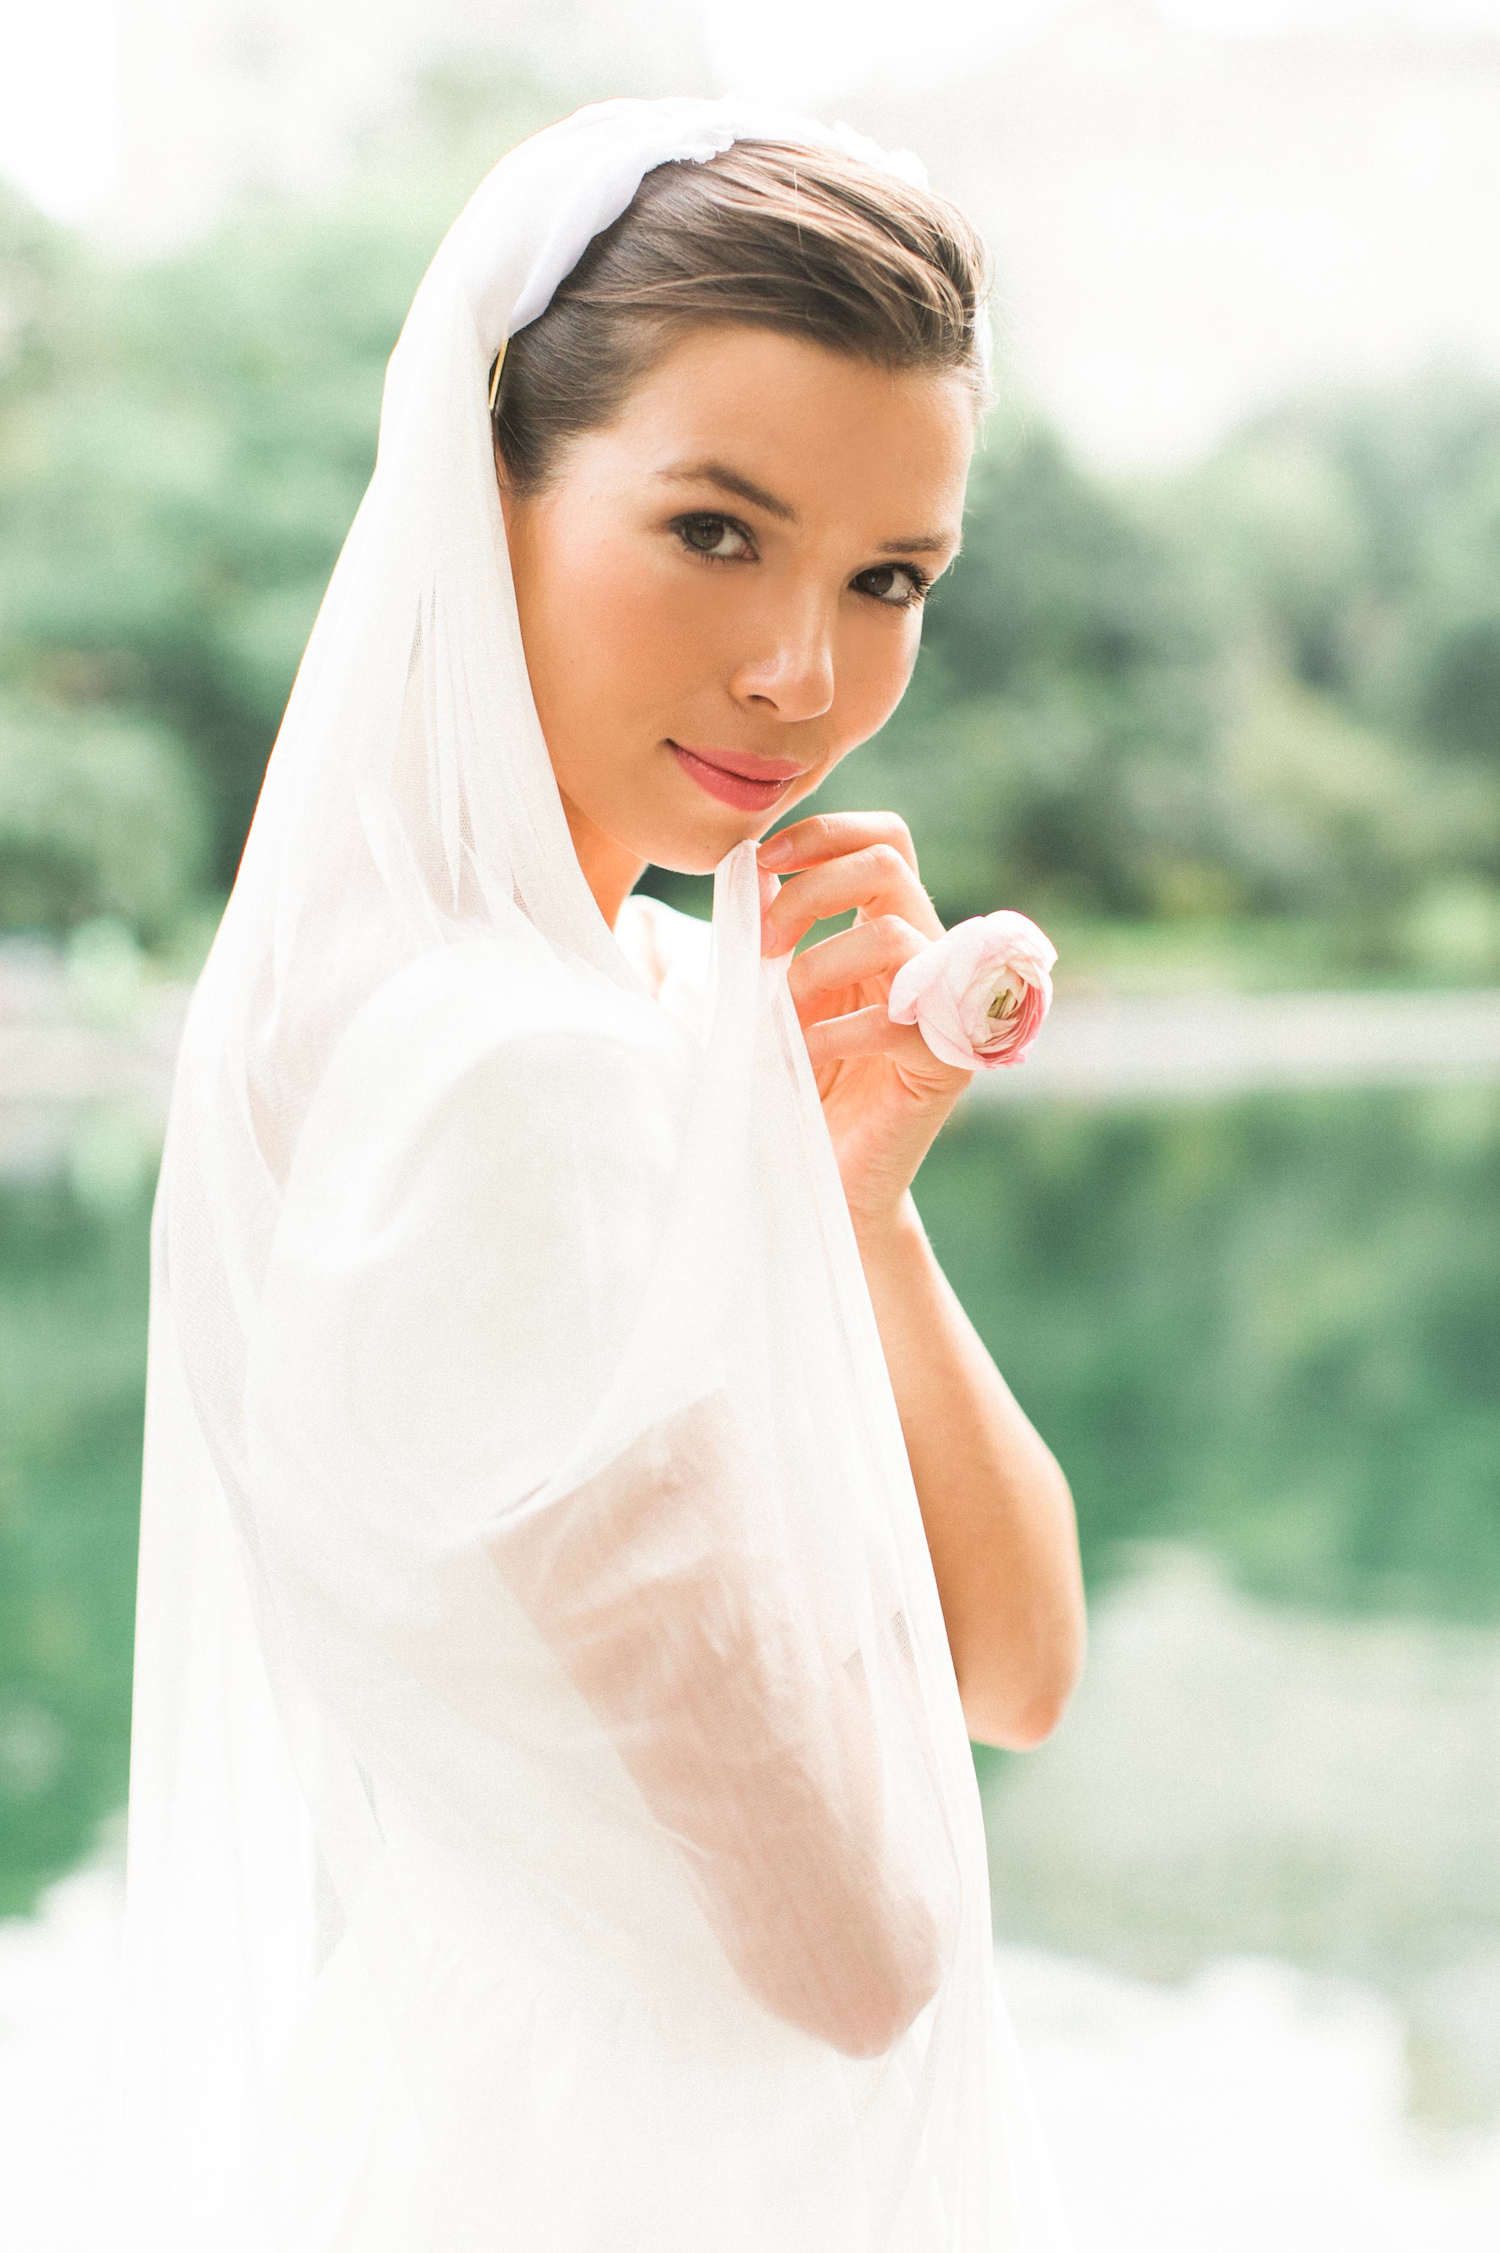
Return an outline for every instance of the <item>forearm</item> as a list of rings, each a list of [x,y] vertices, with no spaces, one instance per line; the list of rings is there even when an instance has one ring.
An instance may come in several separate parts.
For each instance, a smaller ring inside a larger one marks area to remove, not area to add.
[[[1071,1493],[1057,1462],[1015,1400],[943,1274],[909,1193],[891,1222],[859,1231],[860,1248],[922,1512],[969,1733],[976,1740],[1019,1749],[1039,1742],[1060,1719],[1082,1664],[1085,1616]]]
[[[746,1989],[771,2012],[852,2056],[873,2057],[893,2045],[936,1989],[952,1951],[959,1898],[947,1829],[919,1747],[900,1738],[898,1681],[911,1662],[887,1636],[876,1654],[886,1709],[879,1729],[860,1659],[835,1656],[782,1560],[767,1552],[736,1429],[713,1396],[651,1430],[587,1484],[496,1530],[492,1551],[505,1579],[600,1721],[666,1837],[678,1843],[707,1919]]]

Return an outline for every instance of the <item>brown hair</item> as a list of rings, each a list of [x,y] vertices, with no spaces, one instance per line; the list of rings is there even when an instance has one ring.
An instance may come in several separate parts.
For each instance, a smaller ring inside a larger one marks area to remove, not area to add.
[[[635,385],[685,331],[719,323],[766,327],[893,369],[958,373],[982,399],[981,321],[987,276],[983,245],[968,221],[946,198],[835,150],[765,142],[740,142],[708,162],[672,162],[648,172],[622,215],[592,240],[538,319],[516,333],[506,348],[493,415],[496,444],[511,488],[522,495],[545,485],[567,441],[610,423]]]

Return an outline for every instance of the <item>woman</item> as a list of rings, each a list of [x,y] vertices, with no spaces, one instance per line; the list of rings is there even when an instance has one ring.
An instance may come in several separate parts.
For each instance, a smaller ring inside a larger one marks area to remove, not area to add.
[[[671,101],[598,105],[526,143],[489,176],[438,252],[390,364],[377,467],[300,670],[232,899],[186,1028],[157,1210],[125,1966],[105,2238],[119,2246],[424,2253],[1046,2248],[1060,2242],[1045,2168],[991,1984],[983,1839],[966,1736],[1025,1746],[1055,1722],[1077,1671],[1082,1615],[1068,1490],[957,1306],[920,1231],[908,1184],[968,1076],[888,1011],[892,976],[942,934],[895,816],[810,816],[755,842],[890,714],[912,669],[924,589],[953,558],[984,366],[977,245],[959,216],[879,152],[802,121]],[[712,930],[631,892],[645,863],[716,873]],[[853,907],[855,924],[792,958],[813,922]]]

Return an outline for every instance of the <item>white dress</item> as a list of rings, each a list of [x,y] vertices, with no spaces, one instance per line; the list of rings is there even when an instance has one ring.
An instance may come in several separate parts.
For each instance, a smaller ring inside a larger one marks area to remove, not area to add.
[[[871,2215],[906,2206],[904,2244],[946,2243],[936,2174],[911,2199],[910,2105],[922,2068],[921,2026],[870,2058],[834,2046],[866,2040],[815,1993],[823,1958],[851,1988],[890,1920],[909,1919],[919,2005],[957,1946],[959,1879],[930,1779],[885,1773],[885,1748],[811,1805],[831,1689],[786,1566],[732,1492],[712,1515],[693,1475],[723,1479],[714,1424],[678,1436],[626,1486],[610,1473],[564,1532],[544,1515],[524,1537],[507,1517],[543,1482],[623,1348],[682,1154],[708,967],[709,927],[643,897],[626,902],[616,933],[658,1005],[616,998],[568,1023],[494,1008],[483,945],[457,984],[451,958],[419,961],[375,1000],[331,1067],[303,1134],[307,1209],[294,1171],[283,1216],[288,1255],[262,1303],[266,1340],[251,1376],[252,1460],[260,1486],[297,1499],[280,1523],[264,1505],[294,1641],[318,1651],[322,1696],[361,1676],[341,1715],[365,1771],[398,1890],[422,1920],[424,2000],[442,2034],[445,2102],[472,2108],[443,2127],[482,2163],[489,2206],[516,2247],[699,2253],[710,2217],[716,2253],[853,2253],[870,2243]],[[409,2247],[431,2194],[436,2151],[415,2139],[351,1935],[324,1968],[285,2118],[320,2121],[315,2145],[296,2152],[282,2202],[311,2249]],[[370,1527],[375,1491],[422,1509],[456,1567],[405,1620],[378,1557],[363,1591],[325,1571],[350,1494]],[[482,1513],[499,1574],[472,1587],[473,1523]],[[858,1671],[860,1627],[854,1613],[831,1628],[834,1657]],[[406,1100],[390,1115],[388,1058],[406,1057]],[[379,1683],[363,1662],[377,1622],[389,1620]],[[326,2094],[342,2082],[353,2100],[330,2140]],[[435,1694],[424,1612],[442,1641],[442,1688]],[[608,1638],[608,1665],[589,1671],[577,1657]],[[851,1726],[868,1724],[848,1684]],[[328,1520],[309,1511],[321,1483]]]
[[[571,1712],[577,1693],[531,1636],[508,1673],[526,1707],[520,1742],[497,1767],[476,1884],[477,1811],[452,1809],[409,1772],[409,1797],[388,1781],[375,1794],[381,1829],[403,1878],[442,1937],[445,2039],[469,2045],[453,2085],[472,2096],[476,2118],[450,2125],[482,2142],[494,2196],[495,2246],[588,2253],[700,2253],[710,2227],[715,2253],[855,2253],[872,2243],[882,2153],[901,2152],[916,2057],[853,2062],[748,1997],[694,1900],[675,1842],[642,1838],[617,1760]],[[431,2166],[354,1933],[346,1932],[322,1970],[285,2085],[287,2247],[315,2253],[412,2253],[433,2231]],[[496,1208],[474,1215],[475,1273],[456,1275],[449,1248],[443,1259],[451,1320],[429,1338],[433,1365],[386,1428],[380,1402],[362,1398],[358,1413],[388,1471],[415,1394],[442,1386],[449,1434],[466,1425],[464,1393],[485,1384],[482,1361],[465,1361],[464,1342],[484,1324],[482,1269],[501,1264],[516,1278],[517,1332],[537,1322],[537,1290],[573,1279],[550,1259],[563,1204],[579,1194],[591,1156],[573,1148],[554,1205],[538,1189],[519,1208],[504,1197],[505,1168],[495,1167]],[[702,1025],[710,927],[645,896],[624,904],[615,935],[664,1010],[686,1027]],[[680,1121],[676,1034],[659,1022],[601,1103],[618,1182],[624,1107],[636,1102],[638,1189],[648,1189],[653,1151],[665,1183]],[[548,1399],[542,1367],[506,1443],[520,1486],[547,1457],[552,1419],[566,1420],[571,1403]],[[291,1376],[323,1326],[308,1304],[304,1270],[277,1356],[278,1423],[289,1429],[302,1411]],[[504,1093],[495,1081],[466,1093],[440,1162],[475,1169]],[[935,2180],[928,2181],[899,2241],[936,2249],[949,2243]],[[337,1325],[368,1343],[374,1296],[342,1290]],[[589,1314],[580,1296],[537,1328],[573,1324],[582,1366]],[[400,1291],[420,1290],[432,1247],[411,1245]],[[595,1320],[608,1332],[608,1276],[589,1278]],[[340,2137],[329,2138],[327,2091],[344,2088]],[[363,1204],[348,1215],[350,1243],[366,1238],[372,1216]],[[574,1904],[582,1892],[595,1905],[594,1929],[581,1931]],[[345,1285],[341,1248],[325,1234],[322,1249]],[[371,1026],[370,1056],[380,1055],[391,1029]],[[625,1246],[620,1270],[627,1287],[638,1280]],[[430,1469],[430,1427],[423,1423],[423,1466]],[[504,1631],[519,1638],[525,1623],[513,1612]]]
[[[659,2013],[590,1989],[564,1936],[532,1932],[518,1941],[490,1984],[473,1986],[469,2002],[491,2057],[508,2057],[508,2084],[492,2082],[496,2123],[510,2119],[511,2133],[493,2132],[496,2160],[507,2171],[495,2248],[563,2243],[552,2151],[555,2136],[567,2140],[575,2155],[578,2192],[588,2175],[592,2121],[607,2121],[612,2153],[625,2133],[634,2146],[635,2197],[655,2177],[653,2241],[665,2248],[678,2242],[676,2224],[659,2213],[663,2193],[676,2212],[713,2210],[724,2195],[724,2246],[769,2247],[779,2240],[755,2233],[771,2225],[757,2187],[713,2175],[723,2155],[698,2147],[706,2177],[695,2186],[683,2181],[671,2107],[662,2115],[661,2057],[648,2064],[644,2054]],[[376,1985],[366,1976],[354,1932],[346,1931],[319,1975],[284,2083],[284,2116],[292,2184],[285,2198],[287,2253],[421,2253],[432,2227],[429,2177]],[[660,1006],[696,1032],[703,1023],[711,927],[646,895],[629,896],[614,927],[621,947]],[[643,2239],[614,2234],[630,2187],[615,2175],[605,2205],[583,2193],[580,2245],[632,2247]],[[341,2084],[349,2094],[344,2137],[330,2140],[320,2092]],[[679,2102],[694,2110],[692,2057],[673,2061],[691,2084]],[[662,1936],[664,1959],[683,1970],[670,1926]],[[397,1835],[400,1813],[388,1797],[381,1810],[390,1836]],[[646,2095],[646,2117],[631,2120],[631,2092]],[[298,2121],[317,2120],[317,2137],[297,2134]]]

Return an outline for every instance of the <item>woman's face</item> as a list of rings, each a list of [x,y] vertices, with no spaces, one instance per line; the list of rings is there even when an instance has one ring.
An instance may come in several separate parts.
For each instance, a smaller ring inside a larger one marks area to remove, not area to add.
[[[972,397],[956,376],[890,372],[765,329],[729,327],[693,331],[636,386],[615,423],[572,442],[547,488],[524,500],[502,493],[528,671],[575,843],[592,884],[624,893],[644,862],[683,872],[708,872],[737,842],[759,836],[885,721],[903,694],[918,651],[922,590],[955,556],[974,425]]]

